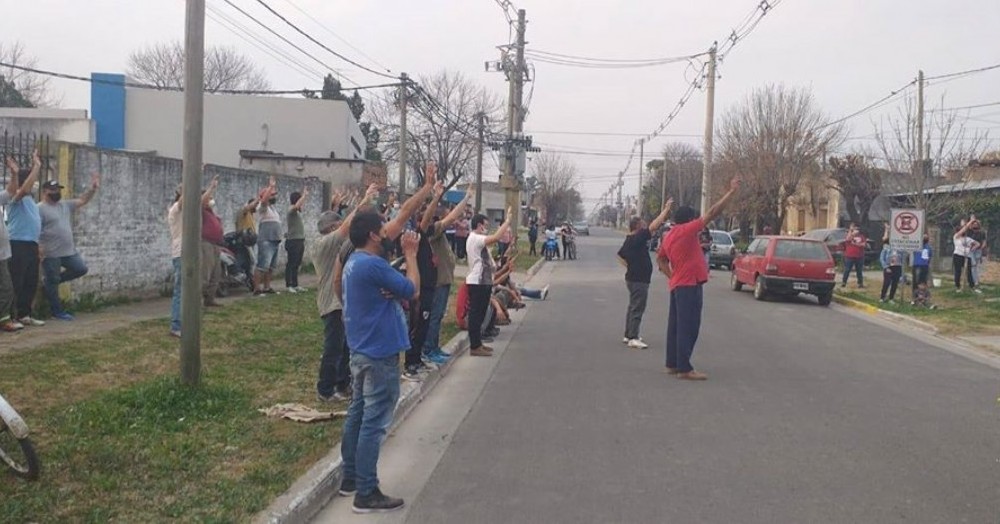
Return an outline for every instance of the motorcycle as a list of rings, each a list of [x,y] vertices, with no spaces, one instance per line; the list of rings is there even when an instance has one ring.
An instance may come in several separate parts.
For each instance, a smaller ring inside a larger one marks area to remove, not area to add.
[[[556,255],[558,251],[558,241],[555,239],[547,239],[543,245],[543,255],[546,261],[551,261]]]
[[[250,248],[256,244],[256,235],[252,230],[228,232],[224,237],[224,246],[220,248],[221,279],[217,294],[221,297],[227,296],[231,287],[245,287],[251,294],[254,290],[252,259]]]

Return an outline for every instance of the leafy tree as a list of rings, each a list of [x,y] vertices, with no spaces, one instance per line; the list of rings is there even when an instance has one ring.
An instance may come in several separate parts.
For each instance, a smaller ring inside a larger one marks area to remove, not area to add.
[[[7,81],[3,76],[0,76],[0,107],[16,107],[29,108],[33,106],[17,89],[12,83]]]

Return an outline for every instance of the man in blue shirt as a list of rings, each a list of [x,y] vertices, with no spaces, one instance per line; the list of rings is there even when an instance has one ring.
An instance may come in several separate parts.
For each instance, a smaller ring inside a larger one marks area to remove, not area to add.
[[[383,256],[393,248],[392,237],[384,230],[380,215],[372,211],[356,214],[350,225],[349,237],[356,250],[347,261],[343,270],[343,315],[348,345],[351,349],[350,365],[353,385],[353,396],[344,425],[341,449],[344,479],[339,492],[343,495],[355,494],[353,509],[356,513],[386,512],[403,508],[403,499],[385,496],[379,489],[377,465],[381,444],[393,419],[394,409],[400,393],[399,353],[408,349],[410,344],[406,322],[399,300],[414,300],[419,297],[420,277],[417,259],[419,235],[411,231],[402,236],[401,243],[406,262],[406,277],[394,270]]]

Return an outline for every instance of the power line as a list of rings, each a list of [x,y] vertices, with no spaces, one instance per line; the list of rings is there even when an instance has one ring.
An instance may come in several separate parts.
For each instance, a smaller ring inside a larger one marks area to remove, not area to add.
[[[577,60],[588,62],[610,63],[633,64],[638,64],[682,62],[704,55],[708,53],[701,53],[684,56],[643,59],[618,59],[587,57],[582,56],[562,54],[535,49],[526,49],[525,52],[537,55],[545,55],[559,59]]]
[[[683,62],[688,62],[706,53],[693,55],[649,60],[625,60],[611,59],[603,60],[594,58],[584,59],[566,59],[559,56],[569,56],[535,50],[526,50],[525,55],[538,62],[571,67],[597,69],[627,69],[655,67]]]
[[[342,77],[353,84],[358,85],[356,82],[324,62],[293,42],[279,33],[274,29],[252,15],[232,2],[232,0],[222,0],[227,4],[253,21],[257,24],[283,41],[305,55],[321,65],[326,69]]]
[[[382,77],[395,79],[396,77],[389,73],[376,70],[363,65],[335,51],[316,39],[283,16],[279,13],[263,0],[257,0],[257,2],[267,9],[271,13],[303,36],[333,55],[361,69]],[[228,2],[231,0],[225,0]]]
[[[290,0],[283,0],[295,9],[311,20],[324,30],[355,51],[376,65],[392,73],[391,69],[353,45],[334,31],[332,29]]]
[[[1000,69],[1000,64],[995,64],[993,65],[957,72],[926,77],[925,80],[929,81],[934,80],[942,79],[965,76],[984,72],[996,69]]]
[[[121,82],[97,79],[81,76],[32,68],[10,63],[0,62],[0,67],[4,67],[55,78],[81,81],[96,84],[122,86],[130,88],[183,92],[183,87],[177,86],[164,86],[126,81]],[[302,95],[320,90],[315,90],[303,88],[294,90],[244,90],[224,89],[214,90],[210,94],[262,95]],[[349,91],[364,90],[399,86],[399,83],[387,83],[385,84],[359,86],[348,88]]]
[[[207,4],[207,17],[246,42],[272,57],[279,62],[293,69],[307,77],[316,77],[321,79],[324,75],[311,67],[304,64],[294,57],[266,41],[261,36],[250,29],[242,25],[211,4]]]
[[[899,88],[891,92],[887,95],[874,102],[869,104],[862,108],[850,114],[833,121],[824,124],[816,128],[816,130],[823,129],[843,122],[865,113],[883,105],[903,92],[907,88],[916,84],[917,80],[912,80]]]
[[[647,133],[606,132],[592,132],[570,131],[557,131],[532,131],[531,134],[551,134],[570,135],[593,136],[611,136],[634,137],[645,137]],[[703,138],[703,134],[672,134],[662,133],[658,136],[665,137],[680,137]]]

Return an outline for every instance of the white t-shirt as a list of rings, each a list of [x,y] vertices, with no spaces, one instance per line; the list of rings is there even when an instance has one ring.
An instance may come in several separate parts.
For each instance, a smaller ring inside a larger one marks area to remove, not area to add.
[[[180,201],[178,200],[169,207],[167,217],[170,232],[171,244],[171,258],[182,257],[182,218],[183,214],[181,211]]]
[[[555,229],[547,229],[545,232],[546,238],[549,240],[556,240],[558,236],[558,235]]]
[[[954,240],[955,247],[954,250],[954,254],[959,256],[968,257],[970,256],[971,249],[974,244],[974,240],[966,236],[960,237],[955,235]]]
[[[469,236],[466,242],[467,257],[469,266],[469,272],[466,278],[466,283],[472,285],[492,285],[495,267],[494,262],[486,242],[487,236],[476,232],[470,232]]]

